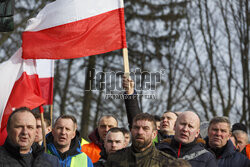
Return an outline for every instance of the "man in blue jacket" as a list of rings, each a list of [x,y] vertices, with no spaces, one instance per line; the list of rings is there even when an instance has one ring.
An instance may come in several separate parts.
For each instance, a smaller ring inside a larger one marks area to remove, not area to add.
[[[231,135],[231,124],[228,118],[226,117],[215,117],[210,121],[208,129],[208,138],[206,138],[206,146],[212,150],[216,156],[216,158],[218,162],[218,166],[221,167],[249,167],[250,165],[250,160],[247,159],[247,157],[240,153],[236,151],[235,151],[233,143],[229,140],[229,139]]]
[[[48,149],[48,153],[54,155],[59,158],[59,159],[61,166],[66,167],[93,167],[93,164],[91,160],[85,153],[81,152],[81,145],[80,143],[81,139],[78,131],[76,130],[77,126],[77,123],[76,118],[70,115],[63,115],[56,119],[53,129],[51,133],[49,133],[46,137],[47,141],[46,141]]]

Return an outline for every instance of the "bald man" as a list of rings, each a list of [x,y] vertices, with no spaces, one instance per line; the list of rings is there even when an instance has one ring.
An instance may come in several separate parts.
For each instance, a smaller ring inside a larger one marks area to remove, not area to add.
[[[200,131],[200,120],[198,116],[198,115],[191,111],[185,111],[179,115],[174,126],[175,134],[173,138],[171,140],[171,138],[163,140],[163,142],[158,145],[158,149],[167,153],[177,158],[181,158],[189,161],[189,162],[192,166],[193,167],[206,167],[216,167],[216,161],[214,155],[205,149],[203,143],[200,143],[197,139],[198,136]]]

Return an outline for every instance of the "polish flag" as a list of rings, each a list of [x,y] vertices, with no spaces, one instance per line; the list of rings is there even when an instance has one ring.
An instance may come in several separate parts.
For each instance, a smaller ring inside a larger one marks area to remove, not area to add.
[[[76,58],[99,54],[123,48],[126,48],[126,40],[124,16],[124,7],[123,0],[57,0],[49,4],[42,9],[35,18],[29,19],[29,24],[22,36],[23,58],[28,59],[67,59]]]
[[[0,65],[0,77],[1,75],[0,90],[1,94],[0,99],[0,139],[0,146],[4,142],[7,134],[6,129],[8,119],[14,108],[25,107],[23,106],[33,109],[45,103],[45,100],[41,97],[41,93],[38,76],[36,72],[36,65],[35,60],[25,60],[21,58],[22,54],[22,49],[19,49],[9,60],[1,64]]]
[[[53,104],[53,89],[54,71],[54,60],[42,59],[37,59],[36,62],[37,68],[36,66],[38,76],[39,78],[39,82],[41,90],[42,96],[46,101],[44,105],[49,105]]]

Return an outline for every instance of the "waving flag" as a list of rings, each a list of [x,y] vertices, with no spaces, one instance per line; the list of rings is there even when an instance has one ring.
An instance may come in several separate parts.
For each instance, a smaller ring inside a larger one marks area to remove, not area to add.
[[[54,60],[42,59],[37,59],[36,62],[37,68],[36,66],[38,76],[39,78],[39,82],[41,90],[42,96],[45,100],[46,100],[45,105],[49,105],[53,104],[53,89],[54,71]]]
[[[9,60],[1,64],[0,65],[0,77],[1,75],[0,90],[1,94],[0,99],[0,133],[1,137],[0,140],[0,144],[5,141],[6,129],[8,119],[14,108],[25,107],[23,106],[33,109],[45,103],[45,100],[41,97],[41,93],[39,83],[38,76],[36,72],[36,65],[35,60],[23,60],[21,57],[22,53],[22,49],[19,49]]]
[[[123,48],[126,48],[125,26],[124,17],[124,5],[122,0],[57,0],[44,7],[35,18],[29,20],[30,22],[22,36],[23,42],[22,46],[23,48],[23,58],[28,59],[65,59],[76,58],[99,54]]]

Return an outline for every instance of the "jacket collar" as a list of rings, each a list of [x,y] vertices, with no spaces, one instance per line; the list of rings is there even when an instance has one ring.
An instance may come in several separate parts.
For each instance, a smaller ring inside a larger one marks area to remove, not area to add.
[[[64,159],[68,156],[73,156],[81,153],[81,143],[80,145],[81,139],[79,131],[76,131],[76,135],[75,136],[71,141],[71,142],[69,150],[63,153],[62,153],[56,149],[55,145],[54,144],[54,139],[51,131],[50,133],[46,136],[46,141],[48,148],[53,154],[62,159]]]
[[[213,152],[216,156],[216,158],[223,158],[229,156],[235,152],[233,142],[232,144],[231,140],[228,140],[226,144],[227,145],[225,145],[221,148],[211,148],[209,145],[209,140],[207,136],[205,139],[206,143],[206,147]]]
[[[103,140],[102,142],[98,133],[98,129],[97,128],[91,133],[90,134],[88,137],[91,141],[92,142],[96,144],[97,146],[98,144],[98,147],[102,149],[103,147]]]
[[[17,158],[20,158],[21,157],[20,152],[20,148],[19,146],[15,146],[10,140],[9,137],[7,137],[5,142],[3,146],[11,155]],[[34,143],[33,143],[31,147],[33,156],[34,156],[34,158],[43,153],[44,152],[44,148],[39,145],[40,144]]]

